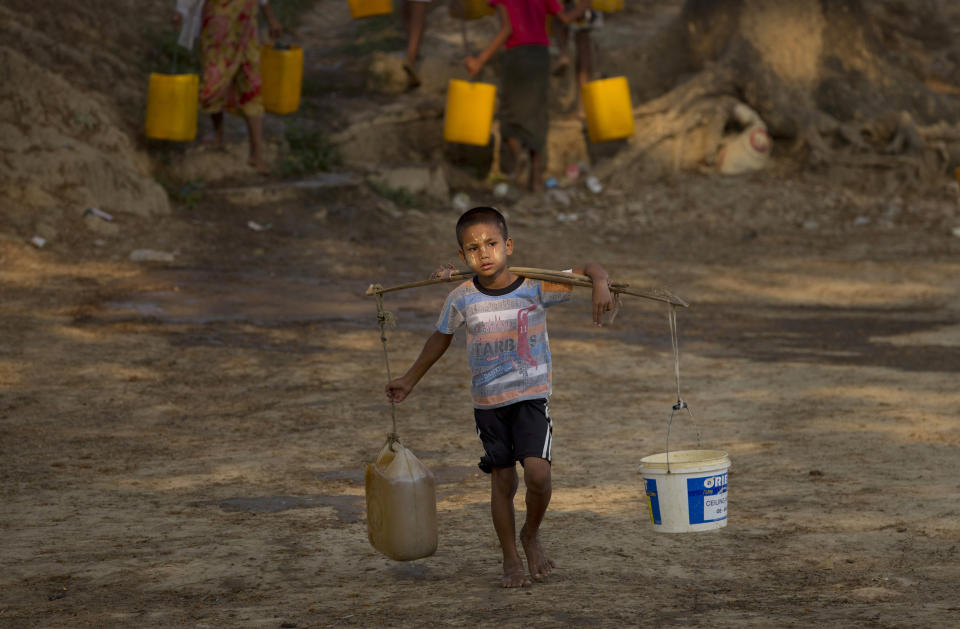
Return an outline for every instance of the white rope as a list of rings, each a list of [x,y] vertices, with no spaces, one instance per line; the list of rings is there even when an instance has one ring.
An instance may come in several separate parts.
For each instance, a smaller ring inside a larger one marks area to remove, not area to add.
[[[686,402],[682,401],[680,386],[680,373],[678,332],[676,316],[676,307],[672,302],[669,306],[668,317],[674,361],[674,370],[677,393],[677,403],[673,406],[670,418],[668,424],[666,442],[666,459],[667,473],[670,474],[670,435],[673,418],[678,411],[685,409],[690,417],[696,431],[697,439],[697,447],[701,449],[701,435],[693,417],[692,412]]]
[[[677,391],[677,399],[678,405],[682,403],[680,387],[679,352],[678,335],[676,315],[676,309],[671,303],[668,313],[668,318],[672,347],[674,358],[674,368]]]

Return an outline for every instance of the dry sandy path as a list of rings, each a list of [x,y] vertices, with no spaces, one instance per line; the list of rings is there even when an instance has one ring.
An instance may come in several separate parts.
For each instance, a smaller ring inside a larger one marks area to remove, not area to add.
[[[908,228],[864,233],[876,247],[870,255],[844,237],[812,236],[797,228],[750,237],[694,236],[681,251],[663,244],[689,228],[678,205],[672,230],[628,230],[599,242],[582,237],[588,225],[559,224],[544,233],[545,214],[515,214],[518,264],[560,268],[595,258],[638,287],[666,284],[693,304],[680,313],[682,387],[707,447],[727,450],[731,457],[728,527],[710,533],[665,535],[650,529],[636,471],[640,457],[662,450],[667,418],[676,396],[664,308],[632,299],[613,324],[600,330],[589,325],[586,293],[550,315],[555,366],[555,494],[542,536],[561,569],[546,584],[508,593],[498,588],[499,553],[488,515],[488,481],[474,468],[480,449],[472,427],[461,339],[399,410],[401,437],[439,476],[440,548],[433,558],[395,564],[367,544],[361,471],[374,457],[390,424],[381,391],[385,377],[372,302],[361,295],[369,281],[405,282],[452,258],[449,210],[426,211],[395,220],[378,213],[366,192],[324,192],[292,206],[240,209],[203,206],[161,222],[154,232],[181,243],[182,263],[150,268],[91,260],[73,264],[5,241],[0,427],[3,497],[0,626],[405,626],[784,626],[949,627],[956,613],[958,446],[958,269],[951,241]],[[395,371],[414,358],[447,289],[439,287],[397,295],[386,302],[399,318],[389,346]],[[680,422],[675,443],[695,445],[694,427]],[[242,226],[247,218],[274,222],[270,232],[254,233]],[[707,199],[728,184],[700,179]],[[751,182],[750,195],[770,190],[770,181]],[[914,243],[916,255],[890,254],[906,242]],[[208,231],[227,244],[211,249]]]

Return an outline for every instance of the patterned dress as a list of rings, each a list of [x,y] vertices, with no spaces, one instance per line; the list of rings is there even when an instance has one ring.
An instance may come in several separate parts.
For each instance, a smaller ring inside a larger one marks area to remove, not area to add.
[[[200,106],[205,113],[218,113],[225,110],[231,113],[242,113],[249,117],[263,116],[264,112],[261,93],[260,58],[257,21],[259,8],[259,0],[205,0],[202,13],[202,26],[199,37],[203,76],[200,92]]]

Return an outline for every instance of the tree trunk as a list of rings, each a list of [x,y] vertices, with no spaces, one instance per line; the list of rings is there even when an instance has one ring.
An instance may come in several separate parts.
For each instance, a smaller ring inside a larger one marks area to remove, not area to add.
[[[899,155],[889,163],[943,172],[950,147],[946,138],[960,134],[955,125],[960,117],[959,88],[953,86],[959,75],[960,48],[952,42],[942,11],[944,0],[865,2],[858,0],[688,0],[675,20],[637,56],[648,63],[645,85],[658,84],[650,67],[658,64],[672,72],[684,74],[680,83],[635,108],[636,132],[629,149],[615,159],[610,172],[641,158],[672,170],[708,164],[730,130],[731,112],[738,101],[758,112],[781,151],[787,149],[812,164],[855,161],[868,154],[865,161],[875,166],[886,155]],[[661,85],[670,79],[660,76]]]

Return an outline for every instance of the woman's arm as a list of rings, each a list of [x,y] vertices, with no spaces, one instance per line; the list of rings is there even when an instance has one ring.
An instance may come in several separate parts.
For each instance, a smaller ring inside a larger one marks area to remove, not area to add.
[[[500,23],[500,29],[495,37],[478,57],[467,57],[465,62],[468,70],[471,76],[475,76],[489,60],[506,42],[512,34],[512,28],[507,11],[504,5],[497,5],[497,10]]]
[[[274,41],[279,37],[283,30],[282,26],[277,19],[268,0],[261,0],[260,3],[261,8],[268,21],[269,31],[270,36]]]
[[[176,26],[180,26],[185,18],[193,12],[197,3],[200,0],[177,0],[173,17],[173,22]]]
[[[591,0],[580,0],[576,6],[565,12],[558,13],[554,15],[559,21],[565,25],[567,25],[582,17],[585,12],[591,8]]]

